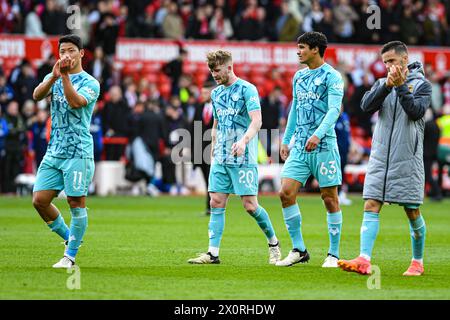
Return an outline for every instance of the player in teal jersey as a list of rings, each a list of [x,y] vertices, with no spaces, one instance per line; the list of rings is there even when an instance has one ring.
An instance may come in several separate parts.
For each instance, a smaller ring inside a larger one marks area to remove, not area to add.
[[[89,128],[94,106],[98,98],[100,86],[97,80],[82,69],[81,61],[84,54],[81,39],[74,35],[66,35],[59,39],[59,59],[55,64],[52,71],[34,91],[33,96],[34,100],[42,100],[51,94],[51,135],[49,144],[43,160],[38,169],[36,180],[33,191],[33,205],[50,229],[61,237],[66,245],[64,256],[59,262],[53,265],[54,268],[71,268],[75,263],[75,257],[77,253],[87,226],[87,217],[86,198],[89,185],[93,178],[94,170],[93,142]],[[60,211],[51,203],[61,190],[65,191],[72,216],[70,228],[66,225]]]
[[[211,93],[213,107],[212,150],[211,155],[212,161],[209,179],[209,190],[211,198],[211,211],[209,227],[209,251],[187,261],[191,263],[198,264],[219,264],[219,248],[225,221],[225,209],[229,194],[234,193],[241,197],[244,208],[255,220],[266,236],[269,247],[269,263],[274,264],[281,259],[281,251],[269,216],[264,208],[257,203],[258,186],[257,153],[258,138],[257,134],[262,124],[261,111],[258,92],[254,85],[237,77],[233,72],[232,57],[229,51],[218,50],[207,55],[207,62],[211,73],[218,85]]]
[[[318,180],[322,198],[327,211],[327,217],[330,245],[323,267],[337,267],[342,221],[342,215],[339,205],[337,187],[342,181],[340,165],[340,159],[334,127],[339,116],[343,95],[343,81],[340,73],[324,61],[324,53],[327,46],[327,38],[319,32],[309,32],[300,36],[297,40],[299,61],[308,67],[297,71],[293,79],[293,100],[284,137],[281,145],[280,154],[285,163],[281,175],[281,183],[280,198],[282,203],[284,220],[293,244],[293,249],[286,258],[276,263],[277,266],[290,266],[296,263],[304,263],[310,259],[304,243],[301,231],[301,215],[296,199],[299,188],[304,185],[311,174]],[[290,151],[288,145],[294,135],[294,145]]]

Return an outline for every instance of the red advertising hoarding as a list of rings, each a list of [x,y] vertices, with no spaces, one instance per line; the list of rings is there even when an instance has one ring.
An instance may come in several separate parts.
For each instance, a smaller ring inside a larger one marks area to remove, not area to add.
[[[207,52],[220,48],[223,48],[232,52],[235,64],[246,64],[250,65],[259,64],[276,65],[289,67],[296,66],[298,62],[295,44],[251,42],[186,41],[181,44],[188,50],[188,61],[196,63],[203,63]],[[115,58],[119,66],[131,63],[162,63],[170,60],[177,56],[179,43],[174,41],[164,40],[122,38],[118,40]],[[36,65],[46,58],[51,53],[57,55],[57,37],[41,38],[30,38],[23,36],[1,34],[0,39],[0,60],[6,69],[24,57],[30,60]],[[346,45],[330,44],[326,54],[326,59],[332,63],[340,63],[348,65],[350,68],[358,64],[369,66],[379,57],[380,45]],[[433,47],[410,47],[410,61],[418,61],[431,64],[439,74],[443,74],[450,69],[450,47],[441,48]]]

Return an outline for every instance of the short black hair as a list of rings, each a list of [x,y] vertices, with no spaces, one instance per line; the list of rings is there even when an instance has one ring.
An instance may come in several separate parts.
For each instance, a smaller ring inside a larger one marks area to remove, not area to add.
[[[399,54],[406,53],[407,55],[408,51],[407,47],[403,42],[399,41],[393,41],[386,43],[382,48],[381,50],[381,54],[383,54],[389,51],[394,50],[395,50],[395,53]]]
[[[81,38],[79,36],[72,34],[67,34],[69,35],[65,35],[60,38],[58,44],[58,48],[60,47],[62,43],[71,43],[75,45],[79,50],[83,49]]]
[[[316,47],[319,49],[319,54],[322,58],[323,57],[328,44],[328,42],[326,36],[322,33],[313,31],[311,32],[307,32],[303,34],[297,38],[297,44],[301,44],[300,43],[308,45],[310,49],[312,49]]]

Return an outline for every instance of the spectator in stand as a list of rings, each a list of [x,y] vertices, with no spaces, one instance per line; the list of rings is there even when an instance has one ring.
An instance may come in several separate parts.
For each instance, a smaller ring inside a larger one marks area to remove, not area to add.
[[[436,122],[434,114],[432,108],[428,108],[425,114],[424,118],[425,122],[424,133],[424,150],[423,154],[424,158],[424,163],[425,181],[430,188],[427,194],[432,200],[438,201],[442,200],[442,196],[441,185],[434,179],[433,174],[433,166],[436,161],[437,163],[438,148],[440,136],[440,131],[439,127]]]
[[[103,131],[106,137],[128,137],[128,127],[126,119],[128,119],[130,113],[130,109],[126,101],[122,97],[122,92],[119,86],[112,86],[109,91],[109,100],[105,105],[102,111],[102,115]],[[124,146],[119,144],[109,144],[105,146],[106,160],[111,160],[118,161],[124,153]]]
[[[42,14],[41,19],[42,24],[42,28],[45,34],[50,35],[61,35],[66,34],[67,29],[66,25],[67,15],[57,3],[55,0],[46,0],[45,5],[45,9]]]
[[[48,74],[52,72],[53,66],[55,65],[56,61],[55,55],[51,54],[48,57],[41,65],[38,69],[37,74],[37,79],[39,83],[43,81],[44,77]]]
[[[92,24],[89,18],[90,11],[91,9],[89,5],[82,5],[81,6],[79,2],[77,4],[79,5],[80,11],[78,18],[79,24],[79,29],[78,27],[71,30],[71,33],[80,37],[81,38],[83,47],[88,48],[90,43],[92,30]]]
[[[6,154],[5,145],[5,139],[8,133],[8,124],[6,120],[3,116],[2,108],[0,108],[0,194],[3,193],[3,188],[4,172],[5,158]]]
[[[24,102],[20,111],[24,122],[27,129],[30,129],[33,123],[36,122],[36,114],[37,108],[36,104],[34,100],[29,99]]]
[[[350,120],[348,114],[344,110],[343,105],[341,108],[341,112],[335,126],[335,130],[340,157],[342,180],[342,185],[338,186],[339,196],[339,204],[346,206],[353,204],[351,200],[347,198],[348,186],[346,179],[345,172],[345,168],[347,164],[348,160],[348,156],[350,149]]]
[[[125,5],[120,8],[122,19],[126,17],[125,35],[128,37],[139,37],[148,36],[144,33],[149,30],[148,25],[146,19],[146,15],[148,6],[153,2],[157,2],[158,1],[142,0],[137,1],[133,0],[124,0],[123,3]]]
[[[187,126],[181,106],[181,102],[178,96],[172,96],[165,110],[165,127],[166,131],[164,135],[167,137],[167,149],[161,160],[163,175],[163,185],[170,186],[169,192],[173,195],[181,193],[181,189],[177,184],[175,172],[175,165],[171,157],[172,150],[180,141],[180,136],[177,130],[187,128]],[[179,154],[174,156],[180,157],[183,155]]]
[[[275,28],[278,36],[277,39],[278,41],[287,42],[292,41],[298,37],[299,33],[299,22],[290,10],[289,5],[287,1],[283,1],[281,5],[281,14],[276,21]]]
[[[25,124],[19,112],[19,105],[16,101],[12,101],[8,104],[5,118],[8,128],[8,132],[5,138],[5,153],[2,180],[3,185],[2,190],[5,193],[12,193],[16,192],[15,177],[21,173],[21,169],[23,164],[23,153],[26,147],[26,138],[25,134],[26,130]]]
[[[181,47],[179,49],[179,55],[174,59],[170,61],[163,66],[162,70],[171,80],[171,95],[177,95],[179,92],[179,80],[183,72],[183,64],[185,60],[186,60],[188,56],[188,51]]]
[[[126,86],[126,89],[124,94],[126,102],[130,108],[134,108],[134,107],[138,101],[138,95],[136,83],[132,82]]]
[[[428,0],[425,9],[425,16],[426,16],[424,25],[425,31],[425,45],[437,46],[442,45],[445,38],[445,29],[448,29],[446,17],[446,10],[444,5],[438,0]]]
[[[26,63],[21,66],[21,71],[17,79],[14,90],[15,95],[15,99],[18,101],[19,105],[23,105],[24,101],[33,99],[33,92],[36,87],[39,83],[35,75],[33,68],[30,63]]]
[[[282,91],[280,87],[276,87],[271,91],[270,91],[269,95],[261,100],[261,106],[262,124],[261,129],[265,130],[259,133],[262,134],[261,141],[266,150],[268,156],[270,157],[273,155],[278,157],[279,138],[280,138],[278,134],[272,135],[272,130],[279,129],[282,116],[284,105],[282,99]],[[266,133],[265,135],[262,133]]]
[[[161,116],[158,104],[154,101],[149,101],[147,108],[142,102],[138,102],[135,108],[129,118],[130,155],[129,156],[130,163],[127,172],[127,179],[136,182],[143,178],[147,181],[147,193],[152,196],[159,196],[159,191],[153,183],[155,163],[160,157],[159,145],[161,141],[167,141],[167,137],[164,135],[165,131],[163,117]]]
[[[316,27],[318,25],[319,25],[322,20],[324,16],[324,13],[318,0],[314,0],[313,2],[312,0],[312,7],[310,12],[306,15],[304,20],[303,23],[303,30],[301,31],[305,32],[318,31]]]
[[[450,72],[447,72],[446,76],[445,81],[442,88],[443,88],[444,106],[447,105],[447,106],[450,105]]]
[[[206,5],[198,7],[194,15],[190,17],[186,30],[186,39],[212,39],[213,35],[212,31],[210,27],[210,23],[209,21],[210,17],[207,16],[206,9]]]
[[[97,46],[94,51],[94,59],[90,61],[86,71],[99,81],[100,85],[100,92],[99,99],[103,99],[102,98],[105,92],[109,90],[109,88],[112,84],[112,68],[109,62],[106,58],[104,54],[102,46]]]
[[[34,154],[35,168],[38,168],[45,154],[48,145],[46,137],[47,133],[47,127],[46,129],[47,120],[49,116],[48,111],[44,109],[39,109],[36,116],[34,123],[31,125],[30,130],[32,134],[32,143],[31,147]]]
[[[12,100],[14,96],[14,92],[11,86],[7,84],[7,82],[5,76],[1,75],[0,76],[0,108],[2,111],[6,110],[6,107],[8,103]]]
[[[177,40],[181,40],[185,34],[185,31],[182,19],[178,12],[178,6],[177,2],[173,1],[168,5],[168,11],[163,20],[162,25],[162,33],[165,38]]]
[[[149,101],[155,101],[158,106],[165,107],[166,103],[165,99],[162,96],[157,86],[154,82],[150,82],[148,85],[148,90],[147,97]]]
[[[359,17],[357,21],[355,21],[355,36],[354,38],[355,42],[364,43],[373,43],[371,42],[379,43],[381,36],[378,29],[368,29],[367,24],[370,18],[373,14],[372,12],[368,12],[368,7],[372,4],[372,0],[361,0],[358,6],[355,7],[355,10]]]
[[[39,16],[42,11],[42,5],[38,3],[33,3],[32,6],[32,11],[31,11],[26,15],[25,22],[25,34],[26,36],[35,37],[43,37],[46,35],[43,30],[42,28],[42,24]]]
[[[213,109],[210,95],[212,90],[216,85],[212,82],[206,82],[202,88],[200,98],[195,110],[193,121],[190,127],[191,139],[192,144],[191,149],[191,160],[193,164],[193,169],[200,168],[206,185],[206,215],[210,215],[211,210],[210,205],[210,196],[208,191],[209,175],[211,164],[211,145],[211,131],[213,124]]]
[[[391,41],[398,40],[400,37],[400,27],[399,23],[401,20],[401,12],[398,0],[380,0],[381,10],[381,42],[385,43]]]
[[[418,45],[419,41],[422,34],[422,30],[416,20],[413,14],[414,14],[412,5],[403,7],[402,19],[401,17],[399,28],[400,28],[400,38],[404,43],[412,45]]]
[[[233,28],[231,23],[228,17],[224,16],[223,8],[218,7],[214,10],[214,14],[210,21],[209,25],[214,39],[224,41],[232,38],[234,34]]]
[[[426,64],[425,67],[425,73],[432,87],[431,104],[434,114],[439,115],[441,114],[441,112],[443,105],[443,92],[441,84],[439,83],[439,79],[437,73],[433,71],[433,66],[430,64]]]
[[[349,4],[349,0],[339,0],[338,4],[333,8],[334,22],[335,29],[335,33],[339,42],[348,43],[353,39],[354,33],[354,28],[353,24],[358,21],[359,17],[354,8]]]
[[[94,161],[97,162],[101,160],[101,157],[103,149],[103,132],[102,117],[100,113],[99,112],[97,104],[94,107],[93,113],[91,119],[90,128],[90,132],[93,138],[94,156]]]
[[[106,13],[103,17],[95,33],[96,37],[95,38],[95,42],[98,47],[102,47],[105,54],[109,61],[112,61],[115,52],[118,35],[119,27],[115,15],[111,13]]]
[[[366,92],[370,90],[371,86],[372,86],[373,80],[370,73],[366,73],[362,79],[362,83],[355,87],[354,92],[350,99],[349,103],[350,111],[350,116],[356,119],[355,123],[364,130],[366,137],[372,137],[372,130],[371,115],[362,111],[360,105],[362,98]]]
[[[443,171],[445,165],[450,165],[450,144],[449,146],[448,141],[450,138],[450,104],[444,104],[442,110],[442,114],[436,121],[440,129],[442,139],[447,139],[447,144],[445,141],[440,142],[438,146],[438,162],[439,166],[438,177],[438,184],[441,188],[443,185]],[[445,191],[443,191],[443,192],[445,196]]]

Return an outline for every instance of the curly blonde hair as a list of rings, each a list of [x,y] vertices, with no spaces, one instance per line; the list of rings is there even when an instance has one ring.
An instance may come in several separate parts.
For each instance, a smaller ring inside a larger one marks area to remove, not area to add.
[[[215,50],[217,51],[209,52],[207,55],[207,63],[209,68],[212,69],[220,65],[223,65],[229,62],[232,62],[232,56],[231,52],[223,50]]]

